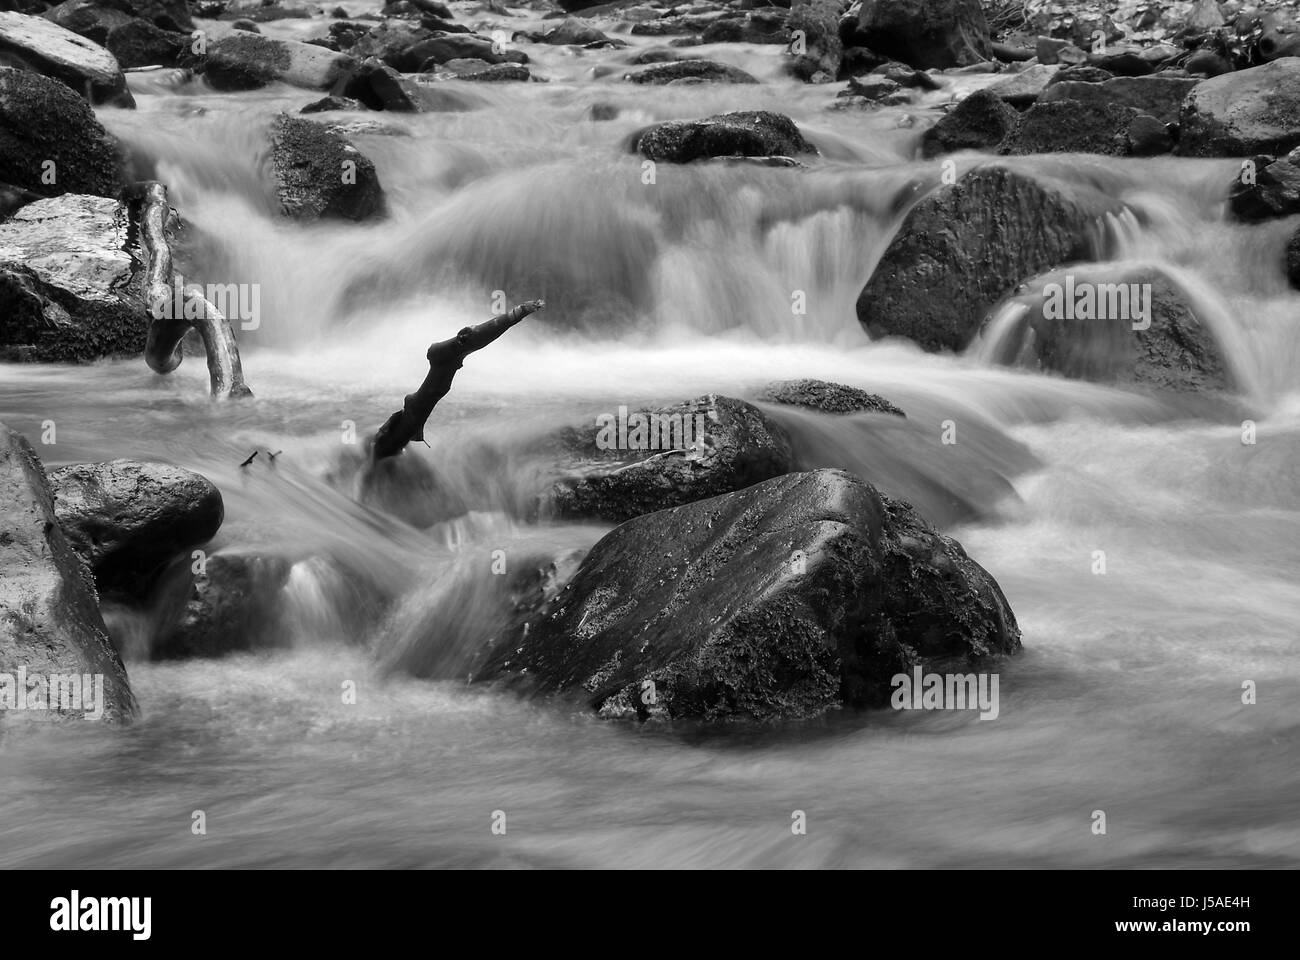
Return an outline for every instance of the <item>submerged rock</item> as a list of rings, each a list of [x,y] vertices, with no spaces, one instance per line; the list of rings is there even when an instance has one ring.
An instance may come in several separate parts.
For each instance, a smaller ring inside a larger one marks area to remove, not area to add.
[[[92,103],[128,107],[136,106],[120,66],[112,54],[101,46],[44,18],[8,11],[0,11],[0,59],[9,66],[20,66],[60,81]]]
[[[778,477],[729,494],[642,516],[621,525],[594,546],[566,587],[492,646],[475,680],[503,679],[534,692],[568,695],[608,718],[759,720],[805,718],[842,706],[883,706],[889,699],[891,677],[919,665],[928,670],[962,670],[1020,647],[1017,623],[996,582],[953,541],[934,532],[906,504],[886,498],[858,477],[834,469]]]
[[[601,414],[593,424],[565,429],[554,440],[570,474],[557,481],[543,499],[545,508],[558,517],[596,518],[616,522],[657,510],[733,491],[794,469],[789,439],[784,430],[748,403],[728,397],[709,396],[653,410]]]
[[[100,591],[144,597],[162,566],[193,547],[206,542],[216,534],[224,517],[224,504],[219,490],[207,478],[187,470],[164,464],[121,459],[108,462],[83,464],[60,468],[50,472],[50,482],[55,498],[56,515],[73,546],[90,565]]]
[[[786,116],[766,111],[741,111],[695,120],[671,121],[654,126],[637,137],[636,148],[650,160],[678,163],[724,156],[760,157],[789,156],[818,152],[802,136],[797,126]]]
[[[160,590],[159,606],[163,620],[150,654],[158,660],[221,656],[233,652],[288,647],[289,639],[282,617],[285,602],[282,595],[293,565],[287,557],[274,554],[223,552],[208,556],[197,574],[187,560],[177,564]]]
[[[0,684],[0,724],[11,718],[129,720],[135,712],[135,703],[120,655],[108,637],[89,570],[68,541],[55,516],[53,498],[43,468],[25,439],[0,423],[0,672],[16,680],[21,669],[31,682],[57,675],[102,677],[103,701],[87,709],[51,713],[46,710],[13,710],[12,696],[23,695],[28,706],[49,707],[49,689],[41,694],[38,687],[19,691],[11,684]],[[102,709],[101,717],[94,717],[95,709]]]
[[[149,322],[138,261],[126,250],[128,219],[124,207],[113,199],[69,194],[26,205],[0,226],[0,359],[42,362],[84,362],[107,356],[142,354]]]
[[[707,82],[758,83],[757,79],[743,70],[727,64],[698,59],[676,61],[651,65],[639,71],[625,75],[624,79],[640,84],[665,84],[685,79],[693,79]]]
[[[857,301],[858,318],[871,336],[905,336],[928,350],[961,350],[980,328],[989,309],[1013,291],[1020,282],[1061,264],[1094,258],[1098,243],[1095,222],[1104,209],[1093,209],[1030,177],[1001,168],[982,168],[966,174],[954,185],[942,187],[916,204],[903,221]]]
[[[0,66],[0,181],[45,196],[73,193],[117,197],[124,186],[123,155],[117,140],[104,129],[85,100],[70,91],[65,85],[38,74]]]
[[[256,89],[277,81],[302,88],[325,90],[334,85],[356,62],[352,57],[313,44],[267,37],[243,32],[230,34],[209,44],[206,53],[195,57],[193,68],[197,73],[201,73],[213,88],[222,91],[236,91]]]
[[[315,122],[280,114],[275,119],[272,130],[272,165],[277,185],[277,194],[284,214],[293,219],[308,222],[324,219],[366,220],[384,216],[387,203],[373,164],[341,134]]]
[[[886,399],[858,388],[816,379],[803,379],[777,382],[764,389],[759,398],[769,402],[812,408],[824,413],[839,414],[866,412],[905,416],[904,412]]]

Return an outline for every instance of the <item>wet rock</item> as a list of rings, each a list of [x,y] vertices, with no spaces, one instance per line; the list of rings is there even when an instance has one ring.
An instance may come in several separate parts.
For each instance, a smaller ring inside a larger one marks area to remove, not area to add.
[[[44,18],[0,10],[0,56],[8,66],[20,66],[60,81],[92,103],[126,107],[136,106],[121,69],[114,56],[101,46]]]
[[[159,607],[163,612],[163,623],[154,642],[152,657],[157,660],[221,656],[232,652],[280,648],[289,644],[289,634],[280,616],[284,606],[282,594],[293,565],[287,557],[263,553],[220,552],[207,557],[197,575],[188,561],[177,564],[160,590]]]
[[[696,120],[671,121],[654,126],[637,137],[636,149],[650,160],[684,164],[699,159],[728,156],[758,157],[791,156],[817,153],[816,149],[803,138],[793,121],[782,115],[766,111],[742,111]]]
[[[1148,386],[1170,391],[1200,393],[1232,387],[1222,353],[1212,334],[1170,282],[1161,275],[1113,276],[1080,266],[1030,282],[1031,291],[1014,299],[1024,313],[1005,330],[993,359],[997,362],[1057,373],[1072,378],[1112,384]]]
[[[991,93],[1006,103],[1018,108],[1024,108],[1039,99],[1057,71],[1054,67],[1038,64],[1033,65],[986,88]]]
[[[1074,81],[1054,83],[1044,91],[1040,101],[1071,100],[1088,103],[1113,104],[1132,108],[1139,113],[1150,115],[1165,123],[1177,123],[1183,99],[1200,81],[1190,78],[1150,76],[1146,77],[1116,77],[1100,83],[1089,83]]]
[[[1204,48],[1193,53],[1186,63],[1184,68],[1189,75],[1200,76],[1210,78],[1233,72],[1233,65],[1229,60],[1212,50]]]
[[[64,23],[54,12],[62,10],[71,13],[76,10],[97,9],[105,14],[109,11],[124,12],[130,17],[142,20],[169,32],[186,32],[193,29],[194,24],[187,0],[70,0],[46,11],[45,16],[78,33],[83,32],[68,23]],[[103,43],[102,38],[90,37],[98,43]]]
[[[1127,131],[1130,155],[1140,157],[1162,155],[1173,151],[1176,141],[1171,131],[1171,126],[1150,115],[1140,114],[1131,121]]]
[[[1000,152],[1011,155],[1059,152],[1077,152],[1124,156],[1130,153],[1129,127],[1138,115],[1132,108],[1108,103],[1083,103],[1071,100],[1038,101],[1028,110],[1000,148]]]
[[[842,10],[841,5],[833,0],[803,0],[791,6],[788,24],[795,56],[790,70],[797,78],[812,82],[832,82],[840,76],[843,53],[843,43],[839,34],[839,21]]]
[[[0,224],[8,219],[19,209],[42,198],[39,194],[11,184],[0,183]]]
[[[1067,82],[1079,82],[1099,84],[1114,78],[1114,74],[1095,66],[1082,65],[1066,67],[1056,72],[1049,81],[1049,86]]]
[[[928,670],[955,670],[1019,649],[1019,629],[997,583],[952,540],[934,533],[906,504],[883,497],[869,483],[840,470],[783,475],[740,491],[639,517],[618,527],[593,547],[569,582],[548,603],[494,644],[475,680],[505,679],[522,689],[573,697],[603,717],[743,721],[805,718],[842,706],[882,706],[888,703],[893,675],[920,666]]]
[[[366,109],[359,101],[350,98],[331,95],[308,104],[301,108],[300,113],[305,114],[340,111],[357,111]]]
[[[601,31],[582,20],[574,18],[566,18],[559,25],[542,35],[539,42],[555,45],[582,45],[606,42],[610,39]]]
[[[169,67],[175,67],[185,62],[187,51],[192,42],[188,34],[166,31],[147,21],[137,19],[112,29],[108,34],[105,44],[123,68],[131,68],[155,65]]]
[[[870,74],[894,81],[901,87],[931,91],[941,89],[941,84],[933,77],[922,71],[916,70],[904,64],[893,62],[888,62],[872,69]]]
[[[625,408],[603,415],[596,424],[570,428],[555,439],[567,475],[555,483],[544,499],[544,506],[556,516],[600,519],[616,523],[649,512],[733,491],[794,469],[786,432],[752,405],[729,397],[708,396],[667,407],[628,413]]]
[[[375,57],[399,69],[405,51],[416,44],[432,37],[432,31],[426,29],[417,23],[403,20],[387,20],[381,22],[346,46],[347,53],[358,59]]]
[[[1117,77],[1142,77],[1152,74],[1155,68],[1149,61],[1140,56],[1137,50],[1124,50],[1089,54],[1088,64],[1106,71]]]
[[[396,112],[420,112],[421,96],[414,83],[402,76],[393,68],[374,58],[370,58],[352,68],[340,77],[331,91],[331,96],[341,96],[358,101],[371,110],[386,110]]]
[[[224,504],[219,490],[207,478],[187,470],[164,464],[121,459],[103,463],[90,463],[59,468],[49,473],[57,517],[75,550],[89,563],[101,593],[144,597],[163,566],[191,548],[207,542],[216,534],[224,517]]]
[[[273,3],[268,3],[263,0],[230,0],[219,17],[223,20],[248,19],[258,23],[279,21],[289,19],[308,19],[320,16],[322,11],[319,6],[302,0],[279,0]]]
[[[760,399],[770,402],[812,408],[824,413],[839,414],[866,412],[905,416],[904,412],[886,399],[858,388],[816,379],[786,380],[771,384],[761,392]]]
[[[63,28],[103,46],[111,29],[135,21],[135,17],[125,9],[95,0],[66,0],[45,11],[42,16]]]
[[[1035,42],[1035,53],[1040,63],[1046,65],[1054,65],[1059,64],[1059,52],[1070,43],[1066,39],[1043,36],[1038,36]]]
[[[631,61],[631,65],[644,65],[679,61],[686,58],[671,47],[652,47],[637,53]]]
[[[222,91],[235,91],[256,89],[277,81],[304,88],[326,90],[336,83],[356,62],[349,56],[312,44],[236,32],[209,43],[205,54],[197,55],[192,66],[195,71],[202,74],[213,88]]]
[[[478,59],[490,64],[510,62],[524,64],[530,62],[528,57],[523,51],[507,48],[502,50],[490,39],[469,35],[449,34],[433,37],[415,44],[391,61],[391,65],[404,72],[427,71],[436,65],[457,59]]]
[[[1181,130],[1177,153],[1186,156],[1248,156],[1256,154],[1283,154],[1300,144],[1300,57],[1288,57],[1271,63],[1202,81],[1187,96],[1181,110]]]
[[[964,66],[988,59],[991,53],[986,19],[979,0],[863,0],[860,8],[857,35],[861,45],[918,68],[943,68]]]
[[[1300,213],[1300,147],[1285,158],[1278,160],[1263,154],[1244,161],[1229,190],[1229,210],[1236,219],[1246,222],[1253,222]]]
[[[748,16],[718,20],[706,27],[701,35],[703,43],[708,44],[724,42],[762,44],[787,45],[791,42],[791,32],[786,22],[790,15],[783,10],[752,11]]]
[[[926,158],[960,150],[993,151],[1016,128],[1020,118],[1016,110],[991,91],[984,89],[973,93],[960,102],[923,135],[922,154]]]
[[[0,423],[0,671],[15,678],[21,668],[31,680],[59,675],[86,674],[102,676],[102,720],[129,720],[137,709],[122,661],[105,628],[90,572],[68,541],[55,516],[53,498],[44,470],[25,438]],[[96,719],[93,708],[49,713],[48,688],[43,699],[36,688],[21,691],[31,711],[0,709],[0,723],[29,719]]]
[[[137,262],[127,250],[127,213],[117,201],[102,197],[68,194],[26,205],[0,226],[0,360],[40,362],[84,362],[108,356],[139,355],[143,350],[149,321]]]
[[[1288,281],[1293,288],[1300,289],[1300,230],[1297,230],[1289,239],[1285,252],[1285,264]]]
[[[917,203],[906,216],[857,301],[858,318],[871,336],[905,336],[928,350],[960,350],[967,345],[982,325],[988,311],[1026,279],[1064,263],[1095,258],[1094,222],[1106,208],[1093,209],[1028,176],[997,168],[975,170]]]
[[[665,84],[681,79],[689,78],[709,82],[750,83],[758,83],[758,80],[746,72],[730,65],[706,60],[684,60],[653,65],[636,72],[625,75],[624,79],[640,84]]]
[[[531,72],[524,66],[512,63],[492,64],[483,68],[458,74],[457,79],[474,82],[527,82],[533,79]]]
[[[88,104],[64,84],[35,73],[0,66],[0,181],[47,197],[67,192],[117,197],[124,185],[123,154],[117,141],[100,124]],[[32,162],[32,158],[51,161],[53,168]],[[54,171],[54,182],[45,174]]]
[[[343,219],[360,221],[383,217],[386,210],[385,197],[372,162],[362,154],[342,135],[318,123],[280,114],[274,121],[272,129],[272,165],[277,186],[277,194],[284,214],[292,219],[309,222],[321,219]]]

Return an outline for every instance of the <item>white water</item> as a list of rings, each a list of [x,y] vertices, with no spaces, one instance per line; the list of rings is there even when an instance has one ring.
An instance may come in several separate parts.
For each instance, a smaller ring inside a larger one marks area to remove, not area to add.
[[[824,113],[830,92],[779,79],[778,47],[704,49],[771,81],[760,87],[640,88],[591,73],[628,55],[528,48],[553,84],[473,86],[480,110],[417,116],[367,115],[405,133],[353,138],[376,163],[395,216],[385,225],[306,228],[275,218],[260,158],[268,118],[315,98],[287,87],[234,98],[137,75],[138,112],[104,112],[109,127],[155,161],[175,205],[202,233],[197,265],[206,278],[261,284],[263,326],[239,335],[252,402],[213,407],[199,357],[164,379],[137,362],[0,367],[0,420],[34,438],[54,418],[59,443],[38,450],[49,465],[119,456],[165,459],[208,474],[224,491],[228,517],[216,547],[279,549],[299,559],[285,599],[286,652],[169,664],[147,662],[148,620],[115,617],[143,718],[128,730],[38,729],[0,738],[0,866],[1294,866],[1300,862],[1297,626],[1300,622],[1300,298],[1286,289],[1277,254],[1292,223],[1240,229],[1221,222],[1230,163],[1073,157],[1017,160],[1040,173],[1126,199],[1136,212],[1120,231],[1119,266],[1155,262],[1183,276],[1215,319],[1243,384],[1241,404],[1192,405],[919,352],[905,343],[867,343],[853,304],[890,234],[895,196],[909,183],[935,184],[939,167],[907,160],[917,133],[902,111]],[[670,731],[600,723],[560,706],[389,670],[406,653],[453,665],[482,611],[474,593],[493,549],[563,551],[595,542],[604,527],[530,527],[515,518],[532,466],[514,453],[550,426],[618,407],[716,393],[749,396],[772,380],[806,375],[864,387],[894,400],[909,420],[776,411],[808,462],[848,467],[913,500],[998,578],[1024,629],[1024,654],[1001,667],[1001,716],[878,712],[761,731]],[[553,305],[468,362],[430,424],[428,458],[475,507],[468,519],[420,532],[361,508],[321,480],[342,455],[340,422],[372,428],[423,375],[425,346],[489,315],[493,290],[514,301],[545,295]],[[808,171],[661,167],[652,186],[622,146],[630,132],[653,120],[764,106],[792,115],[826,155]],[[392,619],[359,636],[348,629],[349,569],[391,582],[403,596]],[[237,467],[252,449],[282,450],[276,467]],[[584,119],[595,101],[626,111],[612,123]],[[1258,421],[1258,443],[1240,443],[1242,411]],[[808,812],[809,836],[790,836],[791,810]],[[489,833],[493,810],[507,812],[508,836]],[[941,422],[958,422],[958,444],[940,444]],[[207,813],[207,837],[190,835],[193,810]],[[808,315],[791,314],[791,291],[807,292]],[[1089,832],[1095,809],[1107,811],[1107,836]],[[1258,684],[1258,704],[1240,703],[1242,681]],[[342,681],[358,683],[359,703],[341,703]],[[1107,575],[1092,574],[1093,551],[1106,551]]]

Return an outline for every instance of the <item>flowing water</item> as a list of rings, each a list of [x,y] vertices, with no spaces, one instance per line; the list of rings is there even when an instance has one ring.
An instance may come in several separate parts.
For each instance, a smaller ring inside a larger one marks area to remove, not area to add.
[[[388,223],[305,227],[278,219],[266,171],[265,126],[314,97],[288,88],[218,96],[165,70],[132,76],[138,111],[102,111],[102,120],[148,162],[194,230],[192,278],[260,284],[261,327],[238,333],[253,401],[212,405],[200,356],[163,378],[138,361],[0,368],[0,419],[36,440],[53,419],[58,442],[36,448],[48,465],[121,456],[168,460],[209,475],[224,492],[228,517],[213,550],[275,550],[297,560],[285,590],[279,652],[151,664],[151,614],[108,610],[143,714],[129,729],[28,728],[0,733],[0,866],[56,866],[1295,866],[1300,864],[1300,660],[1300,299],[1285,286],[1279,252],[1294,222],[1239,228],[1223,221],[1223,199],[1233,162],[1042,156],[1015,162],[1077,190],[1123,198],[1133,213],[1109,225],[1117,268],[1156,264],[1185,288],[1217,336],[1242,387],[1237,402],[1181,402],[991,365],[981,343],[962,357],[927,355],[905,343],[867,341],[853,304],[896,225],[901,200],[939,182],[938,164],[911,161],[918,131],[904,110],[827,112],[828,91],[782,79],[780,47],[704,48],[768,81],[760,86],[637,87],[619,80],[629,52],[528,47],[547,84],[449,85],[473,109],[420,115],[371,114],[385,129],[352,137],[376,164],[393,212]],[[865,387],[904,408],[907,420],[765,408],[791,431],[802,463],[846,467],[911,500],[998,579],[1021,622],[1025,652],[1000,667],[1001,715],[881,711],[758,730],[666,729],[599,722],[564,705],[468,686],[454,672],[488,616],[481,590],[493,549],[561,554],[595,543],[607,526],[527,524],[521,506],[537,467],[519,452],[548,429],[605,410],[714,393],[753,398],[771,380],[809,376]],[[469,360],[431,422],[426,458],[470,512],[421,531],[358,505],[331,477],[346,454],[345,421],[372,430],[423,377],[425,346],[489,315],[498,290],[512,303],[543,295],[551,305]],[[797,120],[824,155],[801,172],[734,164],[659,168],[651,184],[624,141],[650,121],[751,108],[775,108]],[[357,579],[384,583],[396,599],[384,621],[356,627]],[[590,121],[592,104],[618,107],[617,120]],[[794,809],[808,814],[808,836],[791,836]],[[288,20],[265,31],[290,36],[308,27]],[[1244,418],[1257,422],[1257,443],[1241,443]],[[1094,810],[1106,811],[1107,835],[1091,833]],[[507,814],[506,836],[490,832],[494,810]],[[945,420],[957,424],[957,444],[940,443]],[[280,455],[240,468],[254,448]],[[1242,704],[1242,682],[1256,684],[1258,703]],[[190,831],[196,810],[206,813],[207,835]],[[792,312],[794,290],[806,294],[807,314]]]

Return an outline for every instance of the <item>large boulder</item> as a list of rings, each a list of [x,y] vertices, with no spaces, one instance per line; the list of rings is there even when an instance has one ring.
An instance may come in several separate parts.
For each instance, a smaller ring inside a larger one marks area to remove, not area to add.
[[[56,515],[73,546],[90,565],[101,593],[143,597],[164,565],[186,551],[213,538],[224,519],[224,503],[218,488],[205,477],[187,470],[164,464],[121,459],[115,461],[74,465],[52,470],[48,476],[55,498]]]
[[[796,0],[792,3],[788,23],[788,31],[795,56],[791,68],[795,76],[808,81],[833,81],[838,78],[843,56],[843,44],[839,34],[839,24],[843,5],[835,0]]]
[[[1028,109],[998,149],[1001,153],[1011,155],[1063,152],[1093,153],[1116,156],[1127,156],[1134,152],[1130,133],[1141,115],[1131,108],[1103,102],[1085,103],[1069,100],[1046,101],[1040,100]]]
[[[148,325],[148,313],[138,261],[127,251],[128,219],[122,204],[103,197],[69,194],[26,205],[0,227],[0,359],[42,362],[83,362],[114,355],[139,355],[144,349]]]
[[[921,200],[909,211],[856,302],[858,318],[872,337],[891,335],[908,337],[928,350],[962,350],[980,328],[989,309],[1014,290],[1018,283],[1056,266],[1081,259],[1094,259],[1094,223],[1103,210],[1094,209],[1035,179],[1003,168],[979,168]]]
[[[272,167],[282,211],[292,219],[309,222],[321,219],[366,220],[385,216],[386,200],[372,161],[363,155],[340,133],[315,122],[280,113],[272,124]]]
[[[104,129],[85,100],[70,91],[64,84],[38,74],[0,66],[0,181],[50,198],[63,193],[92,194],[108,197],[118,197],[124,185],[123,154],[116,139]]]
[[[1184,100],[1181,111],[1181,129],[1177,152],[1186,156],[1247,156],[1255,154],[1284,154],[1300,144],[1300,57],[1286,57],[1265,65],[1222,75],[1197,83]]]
[[[532,691],[572,696],[603,716],[667,719],[762,720],[810,717],[840,706],[882,706],[889,701],[892,676],[915,669],[964,671],[1020,647],[1017,623],[998,585],[955,541],[935,533],[906,504],[883,497],[866,481],[837,469],[783,475],[740,491],[643,516],[620,525],[592,548],[568,584],[534,614],[499,635],[474,679],[504,679]]]
[[[651,160],[678,163],[684,163],[699,159],[726,156],[795,156],[799,154],[816,153],[816,148],[804,140],[797,126],[786,116],[766,111],[740,111],[697,120],[671,121],[656,125],[638,136],[636,143],[638,151]]]
[[[988,26],[979,0],[862,0],[856,34],[859,44],[918,68],[945,68],[969,65],[990,57]]]
[[[1233,387],[1221,349],[1214,336],[1176,287],[1159,274],[1116,275],[1108,268],[1075,268],[1031,280],[1028,292],[1014,298],[1008,309],[1019,309],[1012,322],[1002,325],[989,347],[992,361],[1060,374],[1067,377],[1121,385],[1139,385],[1186,393],[1227,390]]]
[[[638,71],[624,75],[624,79],[635,83],[660,85],[681,81],[743,83],[759,83],[757,79],[739,68],[727,64],[697,59],[654,64]]]
[[[784,430],[749,403],[727,397],[708,396],[667,407],[628,413],[626,408],[596,417],[591,424],[560,431],[554,442],[567,475],[556,481],[543,500],[546,507],[557,517],[596,518],[616,523],[646,513],[737,490],[794,469],[789,439]]]
[[[208,44],[205,53],[196,55],[193,66],[213,88],[223,91],[239,91],[259,88],[276,81],[309,89],[328,90],[356,64],[354,58],[317,45],[291,40],[272,38],[244,32],[235,32]]]
[[[1182,104],[1187,94],[1201,82],[1191,78],[1157,75],[1140,77],[1115,77],[1099,83],[1068,81],[1050,84],[1042,94],[1039,101],[1071,100],[1086,103],[1114,104],[1131,108],[1140,113],[1152,116],[1164,123],[1174,123],[1178,121]]]
[[[43,468],[25,439],[0,423],[0,675],[0,723],[11,717],[128,720],[136,711],[122,659],[108,637],[89,570],[68,541],[56,518],[52,494]],[[91,690],[102,681],[102,700],[74,709],[50,712],[49,687],[42,693],[40,684],[71,675],[92,677]],[[16,689],[19,670],[26,674],[27,689]],[[27,710],[13,710],[15,695],[22,696]]]
[[[0,11],[0,61],[9,66],[20,66],[60,81],[92,103],[132,108],[135,104],[120,66],[112,54],[101,46],[44,18],[8,11]]]
[[[176,67],[187,61],[192,42],[189,35],[165,30],[148,21],[136,19],[110,30],[104,44],[124,68],[151,66]]]

